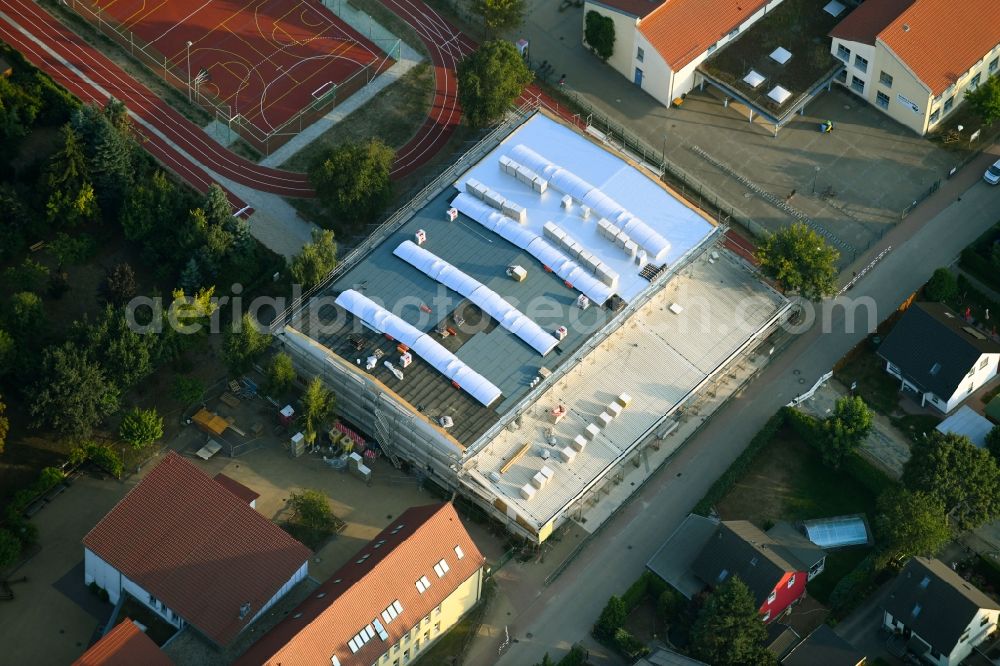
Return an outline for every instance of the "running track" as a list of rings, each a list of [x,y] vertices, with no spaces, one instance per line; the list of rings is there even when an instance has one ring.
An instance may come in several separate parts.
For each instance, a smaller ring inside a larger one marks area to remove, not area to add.
[[[109,94],[124,102],[141,122],[134,124],[144,139],[144,147],[164,164],[200,191],[206,191],[214,179],[180,151],[222,176],[256,190],[290,197],[312,197],[314,193],[305,175],[260,166],[236,155],[210,138],[200,129],[72,32],[31,0],[8,0],[0,13],[0,38],[20,51],[34,64],[50,74],[54,79],[84,101],[103,105]],[[475,49],[476,44],[420,0],[382,0],[387,7],[414,28],[428,49],[435,76],[435,94],[429,116],[414,138],[398,151],[392,173],[394,178],[403,177],[428,160],[446,144],[461,117],[457,94],[456,65],[462,57]],[[532,86],[522,99],[539,99],[548,106],[554,106]],[[244,203],[230,193],[230,200],[237,209],[244,208]],[[37,43],[29,35],[37,36],[44,46]],[[65,66],[56,55],[68,62],[72,67]],[[86,80],[71,68],[78,70],[91,81]]]

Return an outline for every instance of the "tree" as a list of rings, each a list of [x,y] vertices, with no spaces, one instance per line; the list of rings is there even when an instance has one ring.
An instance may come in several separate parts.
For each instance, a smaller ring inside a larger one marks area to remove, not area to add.
[[[19,539],[9,530],[4,528],[0,528],[0,571],[1,571],[14,564],[20,555],[22,547]]]
[[[91,325],[86,319],[74,325],[76,340],[82,349],[87,351],[91,359],[99,363],[110,380],[123,392],[153,372],[153,358],[158,336],[139,334],[130,327],[123,311],[108,304],[97,321]]]
[[[267,368],[266,384],[268,393],[275,395],[280,395],[286,392],[291,386],[295,380],[296,374],[291,357],[286,352],[278,352],[271,360]]]
[[[216,183],[212,183],[207,194],[202,208],[205,214],[206,220],[209,226],[213,226],[225,227],[228,223],[233,213],[231,205],[224,190]]]
[[[204,392],[204,385],[197,379],[192,377],[176,376],[171,391],[172,398],[183,405],[188,405],[193,403],[201,398]]]
[[[6,414],[6,405],[3,401],[3,396],[0,394],[0,454],[2,454],[4,450],[7,437],[9,433],[9,420]]]
[[[130,240],[140,240],[147,237],[156,227],[174,219],[176,215],[176,189],[162,170],[156,170],[150,179],[143,179],[129,189],[119,217],[119,221],[126,237]]]
[[[60,231],[49,243],[48,249],[57,261],[57,265],[60,270],[65,266],[84,263],[96,252],[96,243],[90,235],[83,233],[72,236]]]
[[[997,462],[988,450],[976,447],[967,437],[941,433],[935,430],[911,448],[911,458],[905,465],[902,480],[908,490],[925,492],[943,503],[946,512],[959,530],[973,529],[996,518],[1000,513],[1000,469]]]
[[[510,106],[532,79],[532,75],[514,45],[506,40],[494,40],[482,44],[477,50],[466,56],[460,61],[457,68],[459,100],[466,118],[473,127],[484,127],[502,118]]]
[[[595,637],[607,641],[613,641],[617,631],[624,623],[627,613],[623,600],[616,595],[612,595],[606,604],[597,622],[594,626],[592,632]]]
[[[333,270],[337,263],[337,245],[332,231],[314,229],[312,233],[312,242],[305,244],[301,252],[292,259],[290,266],[290,272],[294,280],[305,288],[309,288],[320,282],[324,278]]]
[[[982,119],[984,124],[991,125],[1000,117],[1000,76],[992,76],[973,90],[967,89],[965,95],[966,101],[970,106]]]
[[[67,342],[62,345],[48,348],[43,354],[39,380],[30,391],[31,405],[30,410],[37,426],[46,425],[64,434],[86,435],[107,416],[118,409],[119,392],[113,381],[108,380],[102,368],[72,342]]]
[[[13,77],[0,77],[0,123],[0,140],[7,145],[13,145],[15,141],[26,135],[30,130],[42,108],[42,101],[23,86],[19,85],[13,81]]]
[[[714,666],[747,666],[775,663],[775,658],[764,646],[767,636],[766,628],[758,612],[758,605],[749,589],[736,575],[730,577],[714,590],[701,610],[691,632],[691,655]]]
[[[75,191],[58,190],[51,193],[46,205],[46,214],[48,223],[71,227],[79,224],[92,222],[98,219],[100,211],[97,198],[92,186],[89,182],[81,185],[80,189]]]
[[[613,55],[616,38],[613,19],[591,9],[586,15],[584,36],[585,41],[602,60],[606,61]]]
[[[136,407],[126,413],[120,425],[119,432],[120,438],[134,449],[140,449],[144,448],[163,436],[163,419],[158,414],[155,408],[143,409]]]
[[[226,334],[223,345],[223,355],[232,374],[240,374],[248,369],[252,364],[269,346],[271,342],[271,336],[259,330],[256,323],[249,313],[245,313],[239,323],[234,323],[230,331]]]
[[[857,396],[838,398],[835,406],[834,413],[823,421],[820,427],[822,456],[825,462],[837,469],[845,458],[858,447],[873,428],[873,414],[861,398]]]
[[[875,527],[881,541],[882,552],[888,558],[893,560],[901,557],[918,556],[933,557],[952,537],[943,503],[936,497],[924,492],[899,488],[886,491],[878,499]]]
[[[771,235],[758,247],[757,257],[765,274],[781,283],[786,290],[797,291],[807,298],[814,300],[835,293],[836,265],[840,253],[833,248],[816,232],[800,221]]]
[[[395,156],[394,151],[377,138],[362,142],[346,142],[321,155],[309,172],[310,179],[320,199],[335,216],[351,224],[372,222],[390,200],[392,185],[389,174]]]
[[[26,245],[25,238],[35,218],[34,214],[29,214],[29,209],[11,183],[0,183],[0,220],[4,220],[0,227],[0,262],[6,262],[19,255]]]
[[[35,292],[40,290],[45,284],[50,273],[49,268],[29,258],[25,258],[20,265],[8,267],[4,272],[4,280],[14,291],[26,291]]]
[[[9,329],[17,340],[22,342],[39,334],[44,325],[44,316],[41,298],[35,293],[28,291],[16,293],[12,296],[7,319]]]
[[[536,664],[535,666],[556,666],[556,662],[554,662],[547,652],[543,656],[542,661]]]
[[[474,0],[472,7],[473,11],[481,17],[489,35],[494,36],[501,32],[519,27],[522,23],[525,9],[524,0]]]
[[[958,286],[955,278],[951,271],[944,267],[935,270],[931,278],[927,283],[925,287],[925,295],[929,300],[939,302],[945,302],[956,296],[958,292]]]
[[[134,170],[135,143],[130,132],[122,131],[120,124],[116,126],[113,122],[119,119],[117,107],[112,99],[107,106],[114,107],[108,114],[91,105],[82,107],[73,114],[71,121],[73,127],[80,135],[85,147],[89,170],[101,209],[117,217],[126,194],[133,182]]]
[[[301,417],[305,438],[310,444],[314,442],[321,428],[325,426],[333,414],[336,404],[335,395],[325,387],[321,379],[317,376],[312,379],[302,397],[303,413]]]
[[[994,425],[986,437],[986,447],[998,462],[1000,466],[1000,425]],[[0,375],[3,372],[2,351],[3,332],[0,330]]]
[[[91,183],[86,158],[79,134],[73,128],[69,123],[61,127],[62,147],[51,156],[47,176],[47,186],[51,192],[77,192],[86,184]]]
[[[10,371],[14,364],[16,349],[15,340],[4,330],[0,328],[0,377],[2,377]]]
[[[292,493],[288,501],[293,517],[293,521],[311,530],[318,531],[330,530],[334,523],[334,516],[326,496],[321,491],[308,489],[297,493]]]
[[[128,262],[120,262],[106,275],[104,287],[108,301],[117,306],[123,306],[134,297],[137,291],[137,285],[134,271]]]

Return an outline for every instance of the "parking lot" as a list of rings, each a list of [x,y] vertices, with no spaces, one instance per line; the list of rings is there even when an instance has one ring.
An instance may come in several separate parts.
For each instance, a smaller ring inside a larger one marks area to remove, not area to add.
[[[772,201],[783,202],[824,230],[842,253],[842,265],[846,265],[902,219],[904,212],[961,161],[961,154],[948,152],[919,137],[836,85],[808,105],[803,116],[796,117],[774,137],[772,127],[750,122],[738,107],[725,108],[721,97],[695,90],[679,108],[666,108],[587,51],[581,44],[582,9],[573,8],[558,12],[558,3],[530,0],[523,35],[531,41],[531,61],[536,65],[547,59],[557,77],[566,74],[566,89],[646,143],[655,152],[665,151],[666,158],[718,196],[720,207],[770,232],[792,222],[794,216]],[[818,125],[829,118],[836,127],[830,135],[818,132]]]

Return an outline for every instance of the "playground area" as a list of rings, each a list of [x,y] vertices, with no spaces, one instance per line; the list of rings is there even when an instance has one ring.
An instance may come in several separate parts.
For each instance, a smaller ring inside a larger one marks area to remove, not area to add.
[[[309,119],[341,102],[395,62],[399,46],[384,45],[382,49],[314,0],[255,0],[249,3],[227,0],[72,0],[71,7],[121,44],[191,98],[212,110],[216,118],[234,129],[253,143],[264,144],[277,135],[292,135],[303,128]]]

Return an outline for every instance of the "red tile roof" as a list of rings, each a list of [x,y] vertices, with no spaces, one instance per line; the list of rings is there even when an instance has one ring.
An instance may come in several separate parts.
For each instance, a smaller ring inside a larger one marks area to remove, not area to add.
[[[73,662],[73,666],[133,666],[141,664],[143,666],[173,666],[174,662],[131,620],[125,619],[86,651],[83,655]]]
[[[639,30],[675,72],[687,65],[755,13],[765,6],[767,0],[666,0],[639,23]]]
[[[187,460],[172,451],[82,539],[86,547],[155,597],[214,642],[223,645],[230,643],[260,610],[309,558],[310,551]],[[249,601],[250,611],[244,619],[239,619],[241,605]]]
[[[221,485],[248,504],[260,497],[260,494],[232,478],[222,473],[218,473],[213,479]]]
[[[1000,3],[995,0],[918,0],[879,34],[879,38],[930,88],[935,96],[941,93],[1000,43]]]
[[[874,46],[876,38],[881,31],[891,23],[916,0],[866,0],[839,22],[830,33],[831,37],[862,43]]]
[[[907,65],[921,81],[927,85],[935,96],[940,94],[1000,43],[1000,2],[990,0],[867,0],[831,32],[831,36],[874,44],[876,38],[881,41]]]
[[[411,508],[405,512],[356,554],[349,563],[336,572],[289,615],[236,661],[237,665],[329,666],[335,654],[341,666],[370,665],[484,565],[485,560],[462,525],[453,505],[447,503]],[[379,619],[389,637],[384,641],[376,635],[354,654],[347,643],[374,619]],[[397,599],[404,611],[387,625],[381,613]],[[443,578],[437,575],[433,566],[442,559],[446,559],[449,569]],[[432,585],[423,593],[419,593],[414,583],[425,575]],[[456,545],[463,551],[463,559],[457,558]]]

